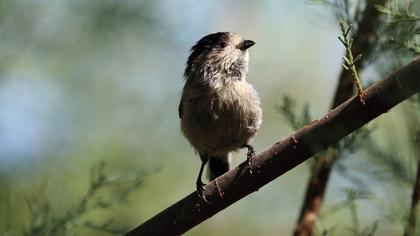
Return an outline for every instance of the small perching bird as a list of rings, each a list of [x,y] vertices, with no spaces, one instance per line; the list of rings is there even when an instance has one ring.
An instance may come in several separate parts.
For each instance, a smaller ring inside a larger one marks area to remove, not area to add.
[[[209,179],[213,180],[229,170],[230,152],[236,151],[242,148],[248,148],[247,158],[252,172],[252,165],[251,161],[254,151],[250,143],[251,138],[255,135],[262,122],[262,112],[258,95],[253,86],[245,80],[249,62],[249,54],[248,49],[256,43],[251,40],[245,40],[236,33],[228,32],[218,32],[206,36],[199,40],[191,49],[191,53],[187,60],[185,72],[185,83],[179,107],[179,116],[181,120],[181,128],[185,136],[198,153],[202,162],[196,184],[197,192],[201,198],[204,185],[201,178],[205,164],[209,161]]]

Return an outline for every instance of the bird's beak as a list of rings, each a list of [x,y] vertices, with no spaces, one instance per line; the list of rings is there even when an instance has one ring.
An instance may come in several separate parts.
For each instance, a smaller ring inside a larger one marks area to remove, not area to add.
[[[251,40],[245,40],[241,42],[238,46],[239,49],[244,50],[245,50],[253,46],[254,44],[255,46],[255,42]]]

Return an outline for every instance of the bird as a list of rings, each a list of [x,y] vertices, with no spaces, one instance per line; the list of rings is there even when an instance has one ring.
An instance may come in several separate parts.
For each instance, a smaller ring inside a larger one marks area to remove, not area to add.
[[[205,185],[202,180],[204,166],[208,163],[208,176],[211,181],[228,171],[231,160],[231,153],[247,147],[247,158],[250,171],[252,174],[252,159],[255,155],[254,149],[250,142],[262,124],[262,111],[260,99],[254,87],[246,81],[249,63],[249,48],[255,45],[254,41],[246,39],[233,32],[218,32],[204,36],[191,48],[184,73],[184,85],[178,110],[179,114],[181,130],[186,138],[198,154],[202,162],[196,182],[196,192],[202,198]]]

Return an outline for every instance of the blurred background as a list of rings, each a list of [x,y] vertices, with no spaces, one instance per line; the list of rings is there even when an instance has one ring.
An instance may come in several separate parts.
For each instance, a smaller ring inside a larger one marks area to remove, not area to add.
[[[169,0],[153,1],[131,0],[52,1],[0,0],[0,232],[4,235],[33,235],[47,225],[61,224],[69,235],[99,235],[118,234],[117,229],[126,230],[139,224],[195,190],[195,181],[201,162],[180,131],[177,109],[183,82],[183,71],[191,46],[204,35],[220,31],[232,31],[257,42],[251,50],[250,70],[247,78],[259,93],[263,106],[264,122],[253,143],[258,153],[294,131],[286,123],[276,108],[285,96],[291,96],[299,107],[309,102],[312,118],[318,118],[327,112],[331,104],[341,66],[344,49],[336,37],[340,34],[338,23],[330,9],[307,1],[277,1],[273,0],[251,1],[219,1]],[[291,233],[299,213],[309,173],[307,166],[301,165],[253,194],[238,202],[191,230],[185,235],[287,235]],[[406,130],[397,125],[400,119],[398,107],[375,121],[375,136],[379,141],[390,135],[398,138],[391,145],[403,147]],[[383,193],[372,184],[373,198],[358,203],[360,221],[366,225],[378,220],[382,222],[381,207]],[[333,172],[326,197],[325,208],[343,200],[342,188],[354,184],[343,176]],[[350,215],[343,210],[327,220],[326,225],[342,227],[337,231],[345,234]],[[390,223],[379,223],[380,236],[400,234],[402,226]],[[100,178],[109,180],[90,203],[83,205],[83,199],[88,199]],[[380,73],[371,68],[362,75],[365,84],[380,78]],[[234,154],[234,166],[245,160],[245,152]],[[114,204],[113,200],[120,190],[127,194]],[[357,154],[353,153],[350,162],[357,166]]]

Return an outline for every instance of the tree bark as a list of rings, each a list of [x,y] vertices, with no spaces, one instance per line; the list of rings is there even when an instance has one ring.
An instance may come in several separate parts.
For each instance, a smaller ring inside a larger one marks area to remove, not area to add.
[[[330,158],[320,158],[316,164],[316,168],[310,177],[307,186],[303,204],[301,210],[293,235],[296,236],[312,236],[326,190],[334,160]],[[363,17],[359,23],[357,32],[354,38],[354,43],[352,49],[352,53],[355,57],[360,54],[365,58],[369,57],[377,40],[376,32],[379,22],[380,15],[375,6],[378,5],[385,5],[387,1],[385,0],[368,0],[363,15]],[[354,82],[350,70],[342,69],[337,87],[331,108],[333,109],[354,95]],[[364,66],[362,60],[356,63],[356,67],[360,72]]]
[[[251,193],[305,161],[318,152],[324,150],[344,137],[392,108],[415,93],[420,92],[420,58],[407,65],[385,79],[378,82],[366,90],[365,105],[361,104],[357,96],[350,99],[320,119],[316,120],[289,136],[276,143],[267,150],[257,155],[253,160],[252,164],[253,174],[250,173],[248,163],[245,162],[206,185],[203,194],[207,202],[203,200],[194,192],[178,202],[156,215],[126,234],[126,236],[147,235],[178,235],[185,232]]]

